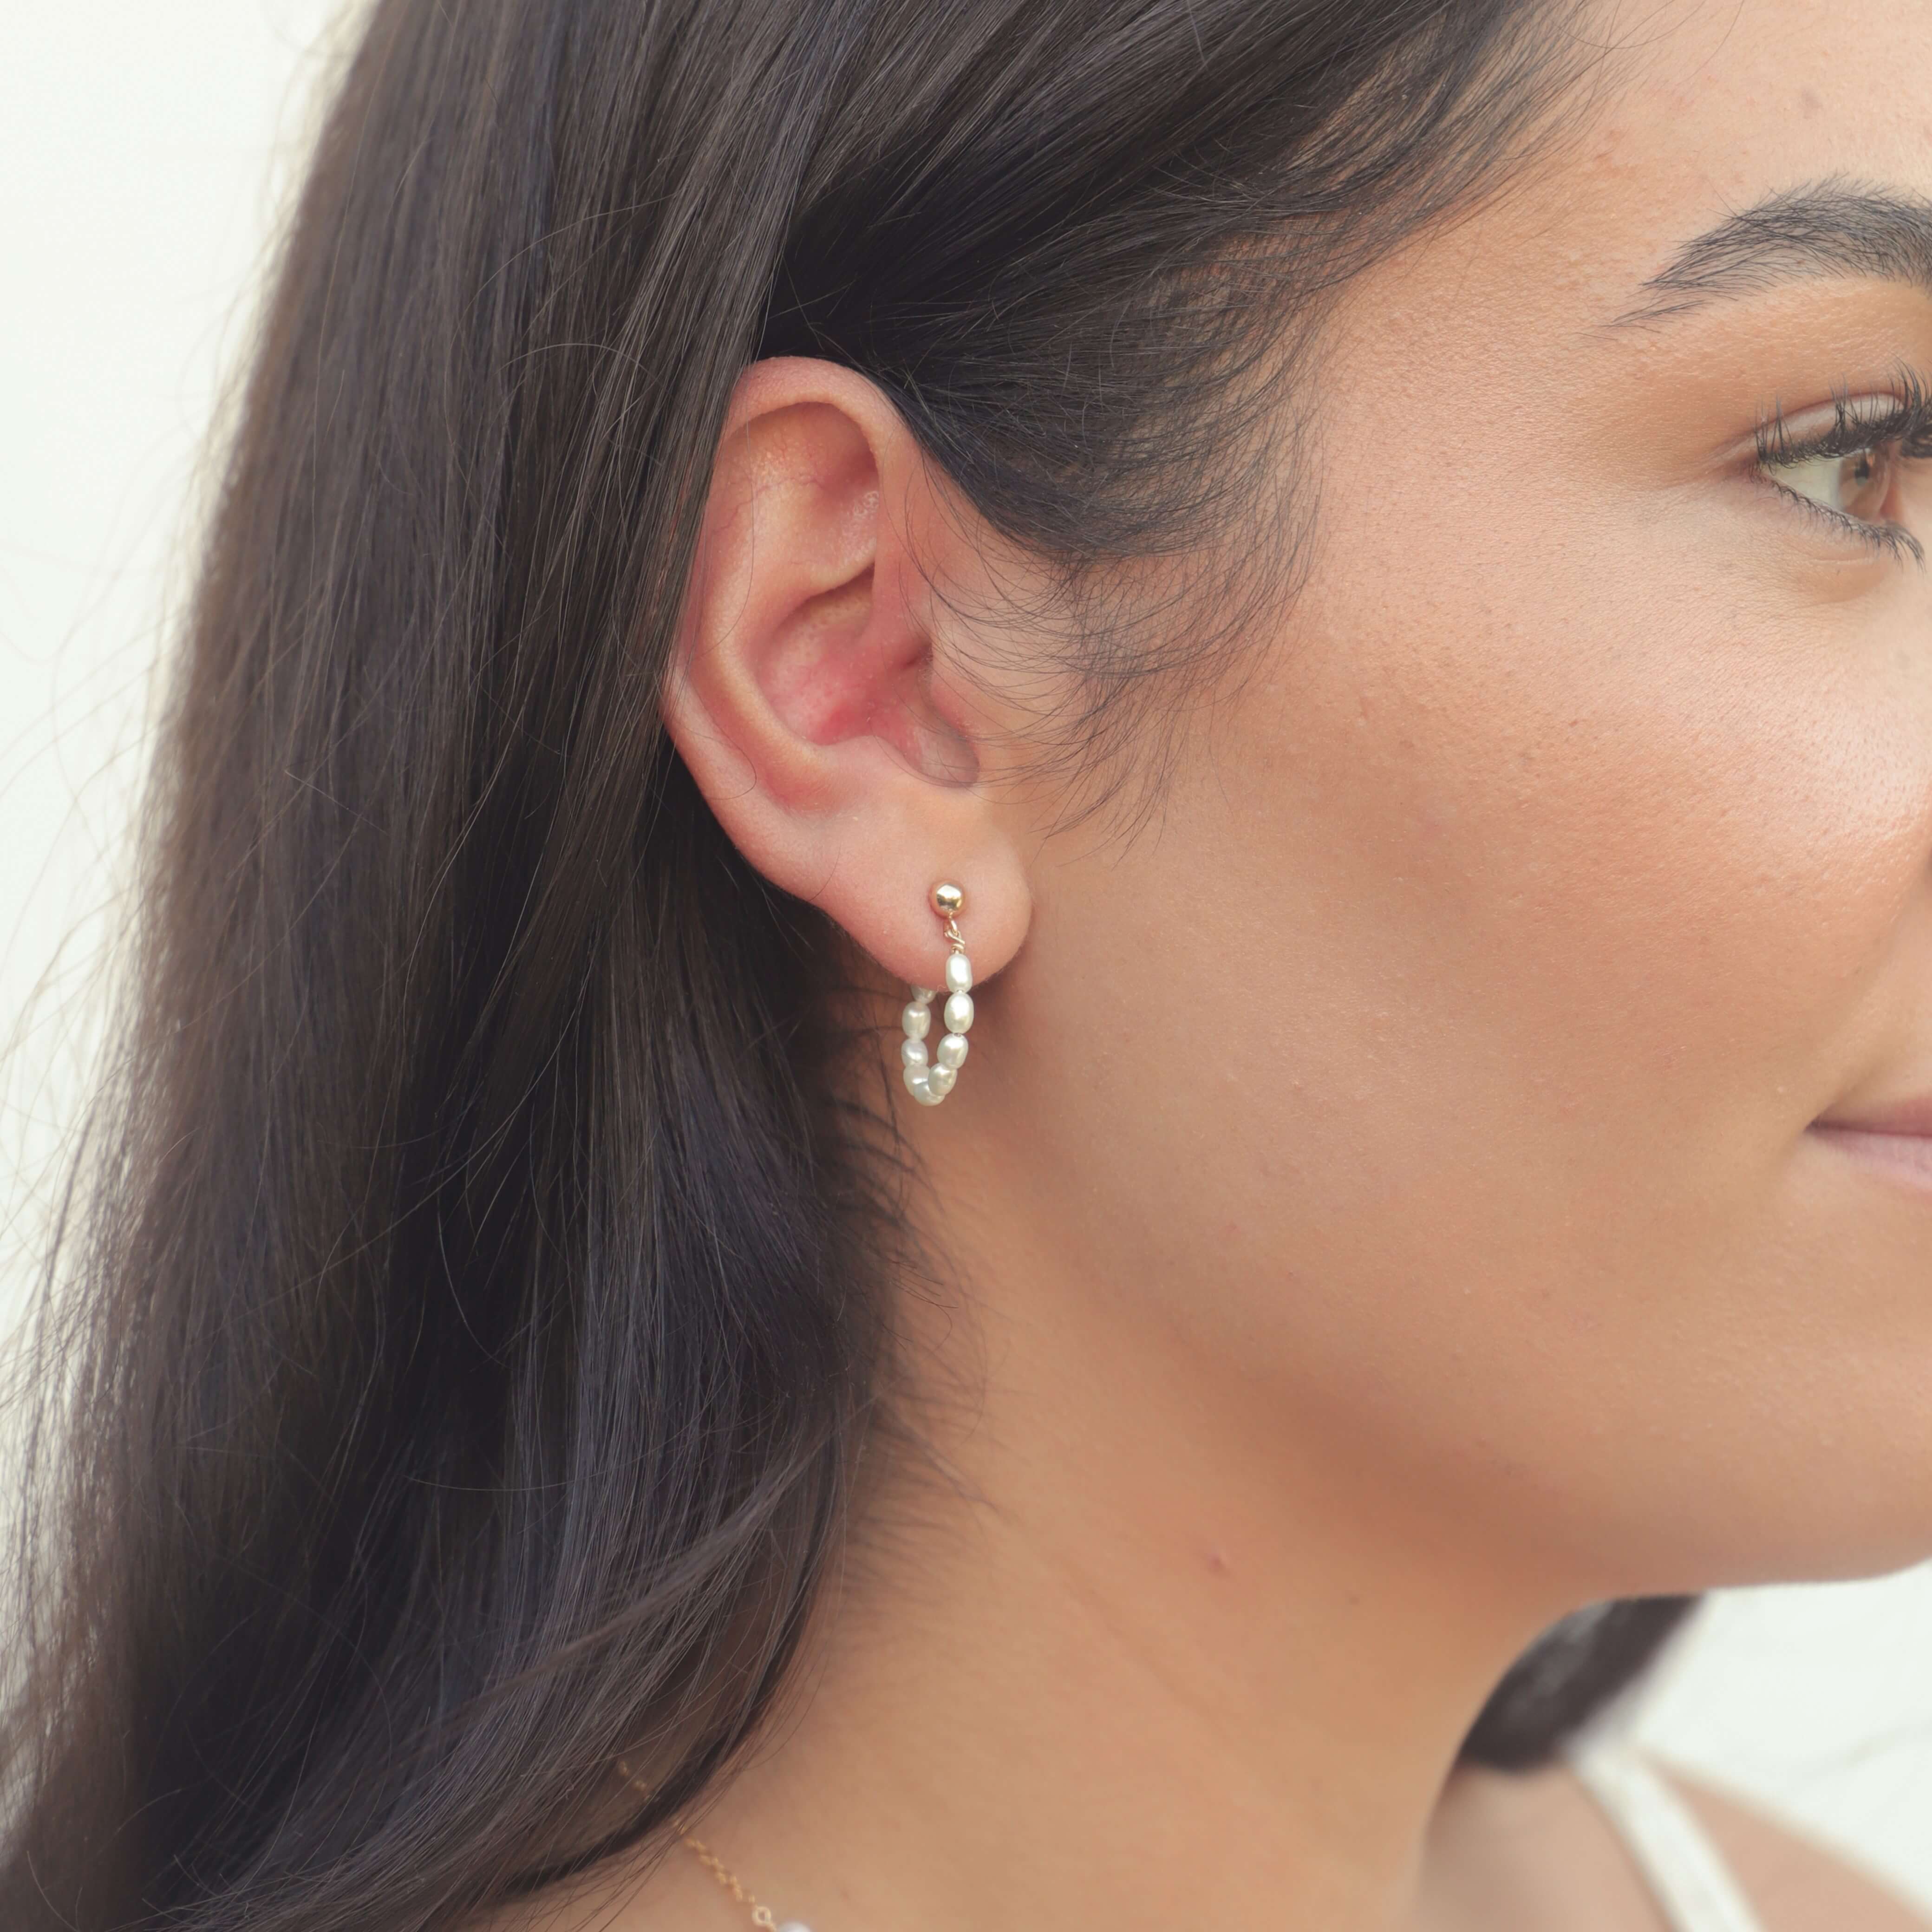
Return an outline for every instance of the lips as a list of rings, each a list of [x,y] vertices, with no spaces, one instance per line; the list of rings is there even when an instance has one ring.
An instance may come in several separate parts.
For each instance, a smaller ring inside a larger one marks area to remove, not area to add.
[[[1885,1108],[1868,1110],[1854,1119],[1821,1119],[1814,1124],[1812,1132],[1848,1154],[1924,1186],[1932,1186],[1932,1096],[1922,1096]]]
[[[1932,1139],[1932,1095],[1926,1095],[1898,1102],[1888,1108],[1870,1110],[1855,1118],[1824,1118],[1815,1124],[1819,1129],[1832,1132],[1880,1136]]]

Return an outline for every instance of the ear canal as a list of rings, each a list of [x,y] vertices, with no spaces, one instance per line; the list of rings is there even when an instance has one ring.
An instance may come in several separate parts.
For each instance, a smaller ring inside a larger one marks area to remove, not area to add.
[[[938,783],[964,785],[975,782],[980,773],[980,759],[974,744],[949,721],[934,711],[916,718],[909,736],[909,746],[915,766],[922,776]]]

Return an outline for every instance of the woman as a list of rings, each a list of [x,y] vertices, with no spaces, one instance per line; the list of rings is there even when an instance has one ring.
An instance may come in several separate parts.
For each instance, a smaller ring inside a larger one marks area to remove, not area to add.
[[[1068,1927],[1905,1926],[1910,1914],[1738,1813],[1649,1784],[1584,1729],[1708,1585],[1879,1570],[1932,1550],[1932,15],[1874,0],[1684,0],[1664,10],[1527,0],[376,0],[328,118],[248,383],[157,772],[137,1003],[76,1204],[77,1292],[41,1328],[46,1416],[20,1556],[34,1614],[12,1702],[6,1925],[328,1928]]]

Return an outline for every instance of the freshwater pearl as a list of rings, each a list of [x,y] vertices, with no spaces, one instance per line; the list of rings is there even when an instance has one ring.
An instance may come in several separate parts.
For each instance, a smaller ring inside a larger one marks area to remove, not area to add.
[[[937,1106],[952,1091],[968,1050],[964,1035],[973,1023],[975,1008],[969,992],[974,981],[970,960],[960,946],[954,920],[964,907],[964,894],[956,886],[942,884],[934,887],[929,899],[935,910],[947,921],[947,937],[953,947],[944,962],[944,982],[946,992],[943,1010],[945,1033],[929,1049],[926,1043],[932,1026],[932,1004],[938,996],[936,989],[912,986],[910,1002],[902,1009],[902,1078],[908,1090],[922,1106]],[[805,1932],[801,1928],[778,1928],[778,1932]]]

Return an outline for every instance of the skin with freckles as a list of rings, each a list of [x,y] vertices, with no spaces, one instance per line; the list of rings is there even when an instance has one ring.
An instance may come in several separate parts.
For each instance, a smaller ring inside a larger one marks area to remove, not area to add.
[[[1568,1777],[1449,1776],[1460,1737],[1508,1660],[1556,1616],[1604,1596],[1883,1570],[1932,1552],[1932,464],[1898,442],[1766,463],[1759,433],[1781,412],[1786,452],[1932,383],[1932,292],[1905,271],[1789,256],[1740,277],[1650,286],[1693,239],[1770,196],[1820,188],[1932,199],[1932,10],[1883,0],[1729,0],[1603,16],[1624,49],[1573,144],[1354,283],[1324,328],[1298,461],[1319,500],[1305,584],[1246,638],[1239,676],[1198,706],[1158,809],[1130,836],[1060,824],[1065,799],[1026,761],[1025,556],[976,524],[864,379],[821,362],[766,362],[745,376],[724,438],[668,722],[724,826],[753,862],[848,934],[875,995],[877,1055],[854,1085],[897,1112],[924,1171],[910,1210],[951,1282],[904,1306],[912,1412],[932,1455],[881,1480],[821,1615],[788,1718],[701,1827],[758,1895],[820,1932],[1286,1924],[1333,1930],[1661,1923]],[[896,1078],[904,983],[937,985],[945,946],[926,895],[938,878],[962,882],[979,1016],[954,1094],[919,1109]],[[1770,1928],[1918,1922],[1816,1855],[1758,1852],[1736,1814],[1724,1829]],[[637,1886],[602,1880],[586,1910],[621,1927],[726,1928],[746,1916],[681,1856]]]

